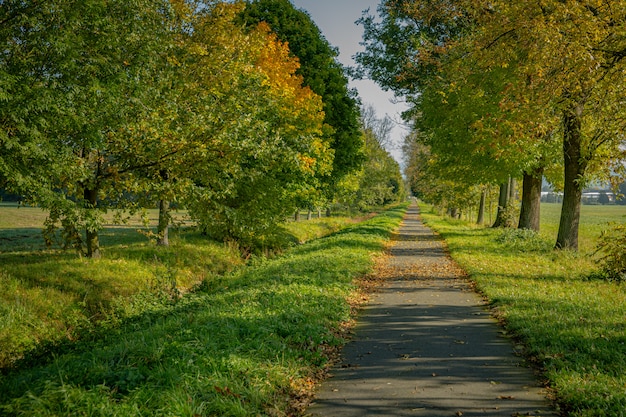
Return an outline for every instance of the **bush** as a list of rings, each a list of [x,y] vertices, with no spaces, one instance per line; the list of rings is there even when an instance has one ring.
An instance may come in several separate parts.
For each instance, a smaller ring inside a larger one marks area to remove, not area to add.
[[[619,224],[613,223],[609,229],[602,231],[596,249],[596,253],[601,255],[600,260],[602,267],[603,276],[609,280],[622,281],[626,281],[626,224]]]
[[[537,232],[530,229],[520,229],[504,228],[496,238],[496,242],[506,246],[506,247],[526,252],[541,252],[550,251],[552,248],[552,244]]]

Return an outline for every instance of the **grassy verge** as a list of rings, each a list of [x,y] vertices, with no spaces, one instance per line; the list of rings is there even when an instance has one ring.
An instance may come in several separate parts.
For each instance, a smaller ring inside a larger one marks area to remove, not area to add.
[[[507,330],[521,341],[528,358],[540,367],[563,412],[571,416],[623,416],[626,409],[626,286],[587,278],[599,267],[591,252],[605,221],[626,221],[624,208],[585,207],[581,221],[581,253],[561,252],[552,250],[558,225],[557,207],[543,206],[542,234],[538,236],[524,236],[517,233],[476,227],[465,222],[449,220],[430,214],[427,207],[422,207],[423,219],[445,238],[453,258],[468,272],[480,291],[488,298],[499,317],[505,322]]]
[[[326,237],[294,248],[273,260],[257,258],[247,267],[204,282],[199,288],[180,298],[146,301],[142,312],[109,328],[102,328],[75,343],[61,346],[5,375],[0,379],[0,414],[29,416],[72,415],[116,416],[172,416],[217,415],[221,416],[288,415],[298,409],[298,395],[305,395],[316,376],[325,366],[330,351],[342,344],[341,329],[350,319],[350,306],[347,300],[354,289],[353,279],[369,271],[372,253],[381,251],[390,233],[400,222],[404,209],[400,207]]]
[[[0,369],[9,366],[30,351],[47,350],[49,345],[78,338],[80,334],[91,330],[96,325],[107,325],[142,312],[149,297],[159,300],[175,297],[206,280],[211,280],[244,265],[236,246],[212,242],[189,230],[173,231],[170,248],[157,247],[146,236],[147,229],[140,215],[133,216],[124,226],[113,225],[113,213],[107,215],[110,222],[101,233],[104,256],[99,260],[82,259],[74,253],[45,247],[41,231],[47,213],[37,208],[0,204],[0,325]],[[282,235],[283,243],[308,241],[334,232],[356,221],[347,217],[331,217],[296,223],[290,222],[286,224]],[[158,216],[157,210],[146,213],[154,226]]]

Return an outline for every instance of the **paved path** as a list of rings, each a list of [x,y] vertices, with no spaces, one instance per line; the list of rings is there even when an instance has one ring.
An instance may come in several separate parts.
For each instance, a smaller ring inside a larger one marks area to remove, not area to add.
[[[417,207],[413,205],[409,209],[392,247],[390,261],[394,277],[370,302],[358,319],[355,339],[346,346],[343,352],[343,362],[332,371],[334,376],[325,382],[308,412],[310,416],[336,417],[363,416],[447,416],[553,416],[551,410],[530,370],[521,366],[511,341],[501,336],[498,325],[483,305],[482,300],[459,275],[459,269],[445,255],[440,239],[419,221]]]

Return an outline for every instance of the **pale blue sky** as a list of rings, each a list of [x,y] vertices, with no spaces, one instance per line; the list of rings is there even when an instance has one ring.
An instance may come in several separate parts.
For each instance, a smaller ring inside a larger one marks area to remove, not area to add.
[[[355,21],[361,17],[362,11],[369,8],[371,13],[375,14],[380,0],[291,0],[296,8],[306,10],[332,46],[338,47],[340,54],[339,59],[345,65],[353,66],[352,56],[364,48],[358,44],[362,38],[362,27],[356,25]],[[395,120],[400,121],[400,114],[406,107],[402,104],[393,104],[393,93],[382,91],[374,82],[367,80],[351,82],[351,86],[357,88],[363,104],[373,104],[380,118],[387,114]],[[406,130],[398,126],[392,133],[392,138],[396,146],[400,146],[403,138],[406,134]],[[389,150],[400,163],[401,153],[399,149]]]

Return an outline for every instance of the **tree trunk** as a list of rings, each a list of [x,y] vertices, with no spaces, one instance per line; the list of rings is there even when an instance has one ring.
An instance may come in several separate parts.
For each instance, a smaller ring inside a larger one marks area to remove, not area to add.
[[[492,227],[496,228],[499,227],[505,227],[506,223],[505,215],[505,211],[508,205],[509,189],[509,181],[505,182],[500,185],[499,200],[496,219]]]
[[[516,194],[516,179],[510,176],[509,181],[509,191],[508,204],[516,199],[517,195]]]
[[[484,188],[481,193],[480,203],[479,206],[477,224],[479,225],[483,225],[484,223],[484,218],[486,202],[486,196],[487,192]]]
[[[309,222],[312,218],[312,211],[309,207],[307,214],[307,219]]]
[[[97,259],[101,257],[99,242],[98,229],[93,229],[88,226],[86,228],[86,235],[87,257]],[[84,197],[85,201],[89,204],[88,209],[91,210],[96,210],[97,200],[97,196],[98,192],[97,189],[91,189],[86,187],[84,190]]]
[[[489,199],[488,209],[489,215],[489,224],[492,224],[493,218],[492,219],[493,213],[493,198],[492,194],[491,185],[490,185],[487,187],[487,191]]]
[[[294,221],[299,221],[300,217],[299,209],[296,209],[294,216]]]
[[[450,209],[449,214],[451,218],[456,219],[458,215],[458,208],[455,207]]]
[[[577,105],[573,111],[569,111],[564,114],[564,133],[563,142],[564,164],[564,191],[562,208],[557,239],[555,247],[558,249],[565,249],[578,250],[578,237],[582,191],[580,180],[584,177],[586,165],[581,156],[582,137],[581,126],[582,113],[583,109],[582,105]]]
[[[326,217],[331,217],[331,208],[329,207],[327,207],[326,212]]]
[[[170,202],[163,199],[159,200],[159,216],[157,232],[157,246],[169,246],[169,223],[170,219],[169,216]]]
[[[539,168],[530,173],[531,174],[524,172],[524,175],[522,189],[522,201],[518,227],[520,229],[530,229],[538,232],[540,229],[540,212],[541,192],[543,168]]]

